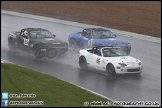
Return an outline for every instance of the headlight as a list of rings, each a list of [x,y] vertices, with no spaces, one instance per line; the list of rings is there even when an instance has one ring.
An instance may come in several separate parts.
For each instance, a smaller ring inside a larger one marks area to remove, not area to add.
[[[128,66],[124,63],[117,63],[122,66]]]

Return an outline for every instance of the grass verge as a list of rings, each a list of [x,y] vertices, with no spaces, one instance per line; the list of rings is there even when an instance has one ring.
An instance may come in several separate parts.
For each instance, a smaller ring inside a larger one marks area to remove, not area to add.
[[[42,107],[40,106],[47,107],[73,107],[84,106],[85,101],[86,102],[89,102],[89,105],[87,106],[90,106],[90,102],[97,101],[100,102],[108,102],[110,101],[106,99],[96,95],[90,92],[80,88],[76,86],[64,81],[52,76],[48,75],[23,67],[13,64],[2,64],[1,62],[1,92],[7,92],[10,94],[18,94],[22,93],[27,94],[36,94],[36,97],[34,98],[8,98],[9,102],[12,101],[42,101],[45,103],[42,105],[26,105],[29,106],[37,106]],[[18,106],[16,105],[10,105],[9,103],[9,106]],[[21,106],[25,106],[23,105],[18,105]]]

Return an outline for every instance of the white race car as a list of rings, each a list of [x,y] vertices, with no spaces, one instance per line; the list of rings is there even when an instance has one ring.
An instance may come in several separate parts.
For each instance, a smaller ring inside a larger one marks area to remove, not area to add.
[[[143,66],[141,61],[137,59],[127,55],[121,48],[117,47],[111,47],[113,46],[108,47],[100,46],[101,47],[96,47],[89,49],[82,49],[78,52],[80,53],[79,58],[79,64],[80,68],[85,69],[87,69],[88,66],[96,68],[107,72],[109,74],[107,75],[121,74],[130,73],[134,73],[138,74],[142,73]]]

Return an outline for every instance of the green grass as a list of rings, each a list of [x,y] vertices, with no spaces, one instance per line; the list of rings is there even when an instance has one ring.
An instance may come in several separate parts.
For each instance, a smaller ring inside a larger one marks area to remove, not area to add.
[[[33,93],[36,94],[36,98],[9,98],[9,101],[44,101],[44,105],[41,106],[45,106],[50,107],[55,106],[53,107],[60,106],[73,107],[84,106],[84,102],[86,101],[90,102],[95,101],[100,101],[105,102],[110,101],[106,99],[96,95],[90,92],[80,88],[76,86],[64,81],[52,76],[48,75],[23,67],[13,64],[2,64],[1,62],[1,92],[15,93],[16,94],[22,93],[29,94]]]

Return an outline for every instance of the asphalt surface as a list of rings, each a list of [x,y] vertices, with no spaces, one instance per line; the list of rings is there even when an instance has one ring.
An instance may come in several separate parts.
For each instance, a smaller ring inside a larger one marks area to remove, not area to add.
[[[54,23],[51,23],[46,21],[42,21],[19,17],[9,15],[1,14],[1,59],[7,60],[14,63],[37,70],[43,73],[48,74],[75,84],[83,87],[103,95],[114,100],[121,101],[142,101],[149,102],[149,101],[153,102],[158,101],[161,105],[161,44],[129,37],[125,37],[117,33],[118,38],[123,39],[130,42],[132,46],[132,50],[130,56],[140,59],[143,63],[144,67],[143,72],[141,76],[127,75],[119,75],[112,77],[108,76],[103,72],[96,70],[92,69],[84,71],[79,68],[78,63],[77,54],[74,54],[69,51],[67,54],[60,58],[58,57],[52,60],[45,59],[39,60],[35,59],[33,55],[20,51],[10,51],[8,48],[8,44],[7,37],[9,32],[13,31],[17,31],[27,27],[35,27],[44,28],[49,30],[56,35],[57,38],[67,41],[70,33],[76,31],[81,31],[83,28]]]

